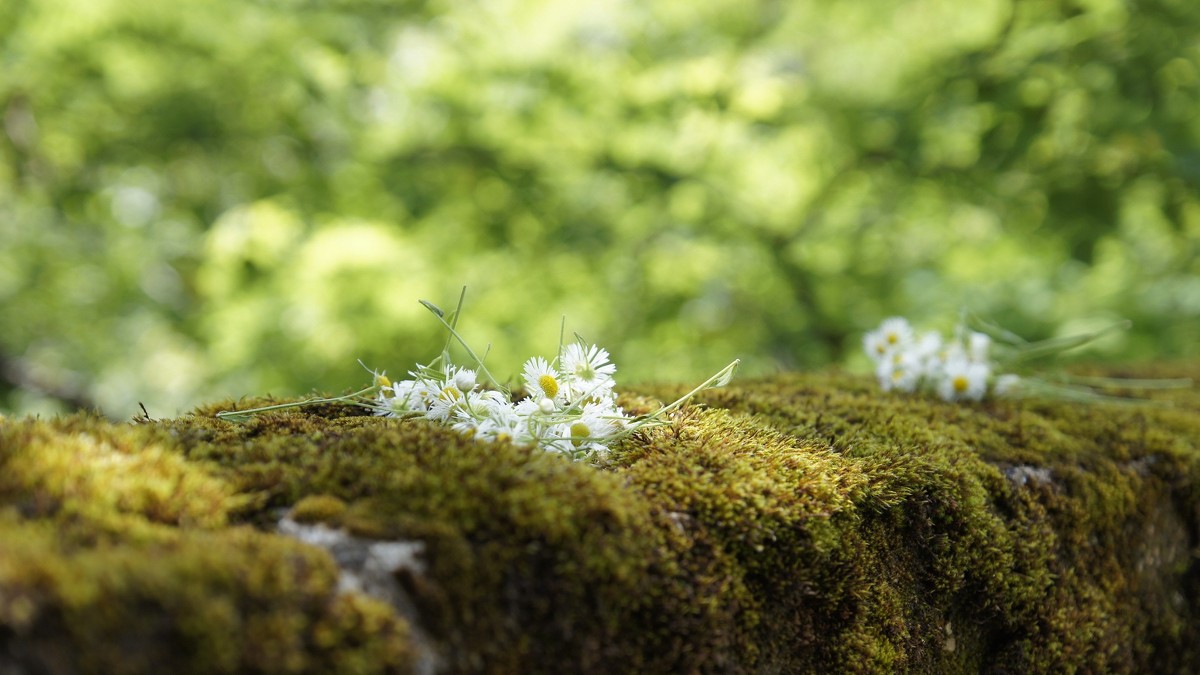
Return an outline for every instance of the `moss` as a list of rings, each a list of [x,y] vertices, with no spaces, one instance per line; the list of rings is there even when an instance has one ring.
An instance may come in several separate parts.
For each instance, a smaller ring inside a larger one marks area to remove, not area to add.
[[[322,522],[339,525],[347,509],[346,503],[339,498],[328,495],[312,495],[302,499],[291,509],[290,517],[300,523],[311,523]]]
[[[338,569],[326,553],[282,537],[229,523],[234,515],[246,516],[249,502],[207,464],[186,458],[163,429],[116,425],[83,415],[49,422],[31,421],[9,422],[0,427],[0,603],[0,666],[20,672],[372,672],[409,670],[412,662],[407,625],[388,605],[366,598],[344,598],[337,595]]]
[[[50,516],[86,527],[90,535],[128,534],[132,528],[149,536],[155,524],[215,529],[227,523],[228,514],[243,503],[230,485],[169,449],[169,442],[146,429],[113,426],[91,417],[72,417],[52,424],[41,422],[9,423],[0,428],[4,442],[0,449],[0,496],[32,518]]]
[[[869,379],[833,373],[779,376],[707,392],[671,426],[625,440],[598,466],[575,464],[521,446],[476,444],[436,425],[373,418],[339,405],[262,415],[238,425],[211,416],[236,404],[222,401],[175,420],[126,427],[78,417],[51,422],[11,421],[0,427],[0,539],[24,542],[0,558],[0,636],[17,664],[51,664],[63,644],[96,656],[87,669],[136,672],[182,659],[188,670],[376,671],[414,668],[424,639],[449,672],[1193,672],[1200,668],[1197,547],[1200,529],[1200,398],[1194,390],[1157,393],[1171,407],[1005,402],[959,405],[877,392]],[[283,512],[295,520],[342,528],[355,537],[420,543],[420,566],[393,573],[406,600],[386,604],[355,592],[337,593],[337,568],[327,553],[274,533]],[[624,400],[639,409],[680,392],[675,387],[645,388]]]
[[[836,511],[832,555],[813,559],[814,546],[798,551],[808,572],[832,568],[845,586],[820,586],[827,600],[852,597],[861,601],[826,627],[818,642],[838,660],[857,651],[854,668],[873,662],[866,670],[950,668],[985,663],[1000,672],[1117,671],[1185,672],[1194,669],[1195,568],[1190,554],[1197,537],[1196,487],[1200,422],[1195,391],[1159,394],[1174,399],[1174,408],[998,402],[956,407],[924,398],[882,395],[861,380],[835,375],[819,377],[788,376],[705,394],[708,404],[746,415],[802,443],[817,440],[839,458],[835,474],[851,485],[852,509]],[[946,624],[959,627],[952,653],[929,641]],[[820,662],[788,663],[781,666],[820,669]]]

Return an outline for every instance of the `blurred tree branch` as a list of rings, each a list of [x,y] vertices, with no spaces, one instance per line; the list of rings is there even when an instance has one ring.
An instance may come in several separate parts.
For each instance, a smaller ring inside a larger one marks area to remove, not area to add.
[[[60,403],[72,411],[100,409],[98,405],[80,385],[66,381],[69,378],[51,378],[29,366],[23,359],[16,358],[0,353],[0,382],[7,389],[28,391],[42,397],[51,399]]]

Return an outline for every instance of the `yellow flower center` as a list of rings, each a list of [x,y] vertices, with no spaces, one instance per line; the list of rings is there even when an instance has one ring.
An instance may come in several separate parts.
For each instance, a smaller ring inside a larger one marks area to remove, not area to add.
[[[456,400],[460,398],[461,394],[457,388],[453,386],[448,386],[442,389],[441,393],[443,400]]]
[[[573,445],[577,447],[581,444],[582,440],[590,436],[591,432],[588,426],[581,422],[576,422],[571,425],[570,430]]]
[[[890,333],[886,336],[886,340],[888,344],[896,344],[898,341],[898,335],[894,333]]]
[[[557,394],[559,390],[559,386],[554,377],[548,374],[542,374],[538,380],[538,384],[545,394],[547,398],[554,398]]]
[[[953,389],[958,393],[966,392],[969,386],[969,380],[964,376],[960,375],[955,377],[952,382]]]

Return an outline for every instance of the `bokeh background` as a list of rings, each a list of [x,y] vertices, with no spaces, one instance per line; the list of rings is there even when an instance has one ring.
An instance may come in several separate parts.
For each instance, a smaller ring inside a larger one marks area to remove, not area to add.
[[[699,380],[740,356],[747,374],[842,364],[860,368],[859,336],[891,313],[945,329],[965,307],[1031,339],[1069,333],[1119,318],[1133,319],[1133,330],[1103,342],[1087,358],[1129,361],[1195,358],[1200,327],[1200,4],[1192,0],[855,0],[459,0],[454,2],[358,0],[4,0],[0,15],[0,407],[12,415],[95,407],[114,417],[173,415],[214,397],[344,390],[370,381],[355,359],[396,374],[437,354],[444,335],[418,298],[452,308],[463,285],[469,288],[462,327],[498,375],[514,375],[530,354],[554,355],[561,322],[613,352],[620,382]]]

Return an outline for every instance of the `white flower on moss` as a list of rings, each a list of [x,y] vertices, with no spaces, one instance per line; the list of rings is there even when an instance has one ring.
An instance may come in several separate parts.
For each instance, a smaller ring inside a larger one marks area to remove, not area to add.
[[[937,385],[938,394],[943,399],[947,401],[972,400],[976,401],[981,400],[986,393],[988,380],[991,374],[990,365],[983,363],[976,363],[964,358],[956,358],[947,362]]]
[[[618,405],[612,400],[585,404],[582,409],[581,416],[589,426],[595,436],[606,438],[625,430],[628,424],[628,418]]]
[[[1021,378],[1015,374],[1002,374],[997,377],[993,384],[993,392],[996,396],[1003,397],[1009,397],[1017,395],[1021,387]]]
[[[913,329],[907,320],[901,317],[889,317],[882,322],[879,328],[866,334],[863,340],[864,349],[868,355],[877,362],[882,360],[893,351],[904,348],[913,341]]]
[[[404,380],[393,383],[380,391],[375,399],[379,407],[375,414],[391,416],[401,416],[407,413],[424,413],[428,412],[431,402],[436,399],[438,388],[426,380]]]
[[[514,412],[521,417],[527,418],[541,412],[537,401],[531,398],[526,398],[514,405]]]
[[[386,375],[386,372],[380,371],[382,372],[373,372],[373,385],[379,387],[382,389],[386,389],[392,387],[393,383]]]
[[[574,457],[576,448],[571,440],[569,423],[557,422],[549,425],[541,425],[536,428],[531,427],[531,434],[534,440],[541,449],[548,452],[553,452]]]
[[[546,398],[554,401],[566,399],[567,389],[563,376],[542,357],[532,357],[524,363],[523,375],[527,391],[531,397],[540,400]]]
[[[464,401],[460,407],[461,415],[481,420],[490,418],[505,414],[511,409],[512,405],[506,396],[502,392],[491,390],[482,391],[467,391],[464,395]]]
[[[585,346],[579,343],[571,343],[564,348],[560,361],[561,369],[573,396],[600,396],[612,389],[613,383],[612,377],[616,370],[616,366],[610,362],[608,351],[595,345]]]
[[[606,349],[581,342],[564,346],[555,361],[533,356],[523,364],[522,375],[526,398],[514,404],[509,390],[502,387],[497,391],[481,386],[477,371],[444,361],[438,366],[418,364],[409,374],[411,379],[393,383],[383,373],[372,371],[376,391],[375,400],[366,404],[379,414],[401,417],[421,416],[450,426],[458,432],[480,441],[503,441],[535,445],[547,452],[557,452],[574,459],[604,451],[611,440],[634,424],[617,405],[612,376],[617,371]],[[480,371],[492,379],[480,363]]]
[[[521,433],[515,440],[519,442],[523,442],[540,444],[540,438],[545,435],[548,428],[554,423],[551,417],[557,410],[557,406],[549,399],[526,398],[513,405],[513,412],[520,420],[519,429]]]
[[[453,409],[454,424],[452,426],[455,430],[468,433],[483,440],[495,440],[501,437],[513,440],[519,436],[522,420],[516,413],[514,407],[504,394],[497,391],[488,390],[466,393],[462,402]]]
[[[464,368],[454,368],[452,367],[447,369],[448,379],[452,381],[459,391],[464,392],[470,392],[476,387],[477,379],[477,375],[475,370]]]
[[[568,438],[576,453],[601,453],[606,452],[613,436],[625,430],[628,422],[622,411],[613,402],[606,401],[585,404],[577,417],[563,422],[561,435]]]
[[[438,421],[447,421],[454,410],[464,403],[464,393],[451,383],[443,386],[431,401],[425,417]]]
[[[910,351],[898,351],[879,361],[876,371],[876,375],[881,387],[885,391],[897,390],[910,393],[916,391],[924,372],[924,365],[922,360],[916,352]]]
[[[571,444],[576,451],[589,452],[603,451],[607,448],[600,441],[605,435],[596,420],[581,417],[569,423],[563,423],[563,436],[569,439]]]
[[[941,343],[941,347],[927,363],[927,375],[935,379],[941,378],[950,364],[962,361],[971,361],[964,347],[960,341],[954,340]]]
[[[925,367],[932,363],[940,360],[940,355],[945,348],[944,341],[941,335],[935,331],[928,331],[921,334],[912,344],[910,348],[906,351],[910,353]]]
[[[979,332],[971,331],[968,334],[966,351],[971,361],[978,363],[985,363],[989,362],[989,352],[992,341],[988,335]]]
[[[476,438],[485,441],[506,441],[514,443],[529,443],[533,441],[529,435],[522,418],[514,414],[502,414],[482,420],[472,426]]]

